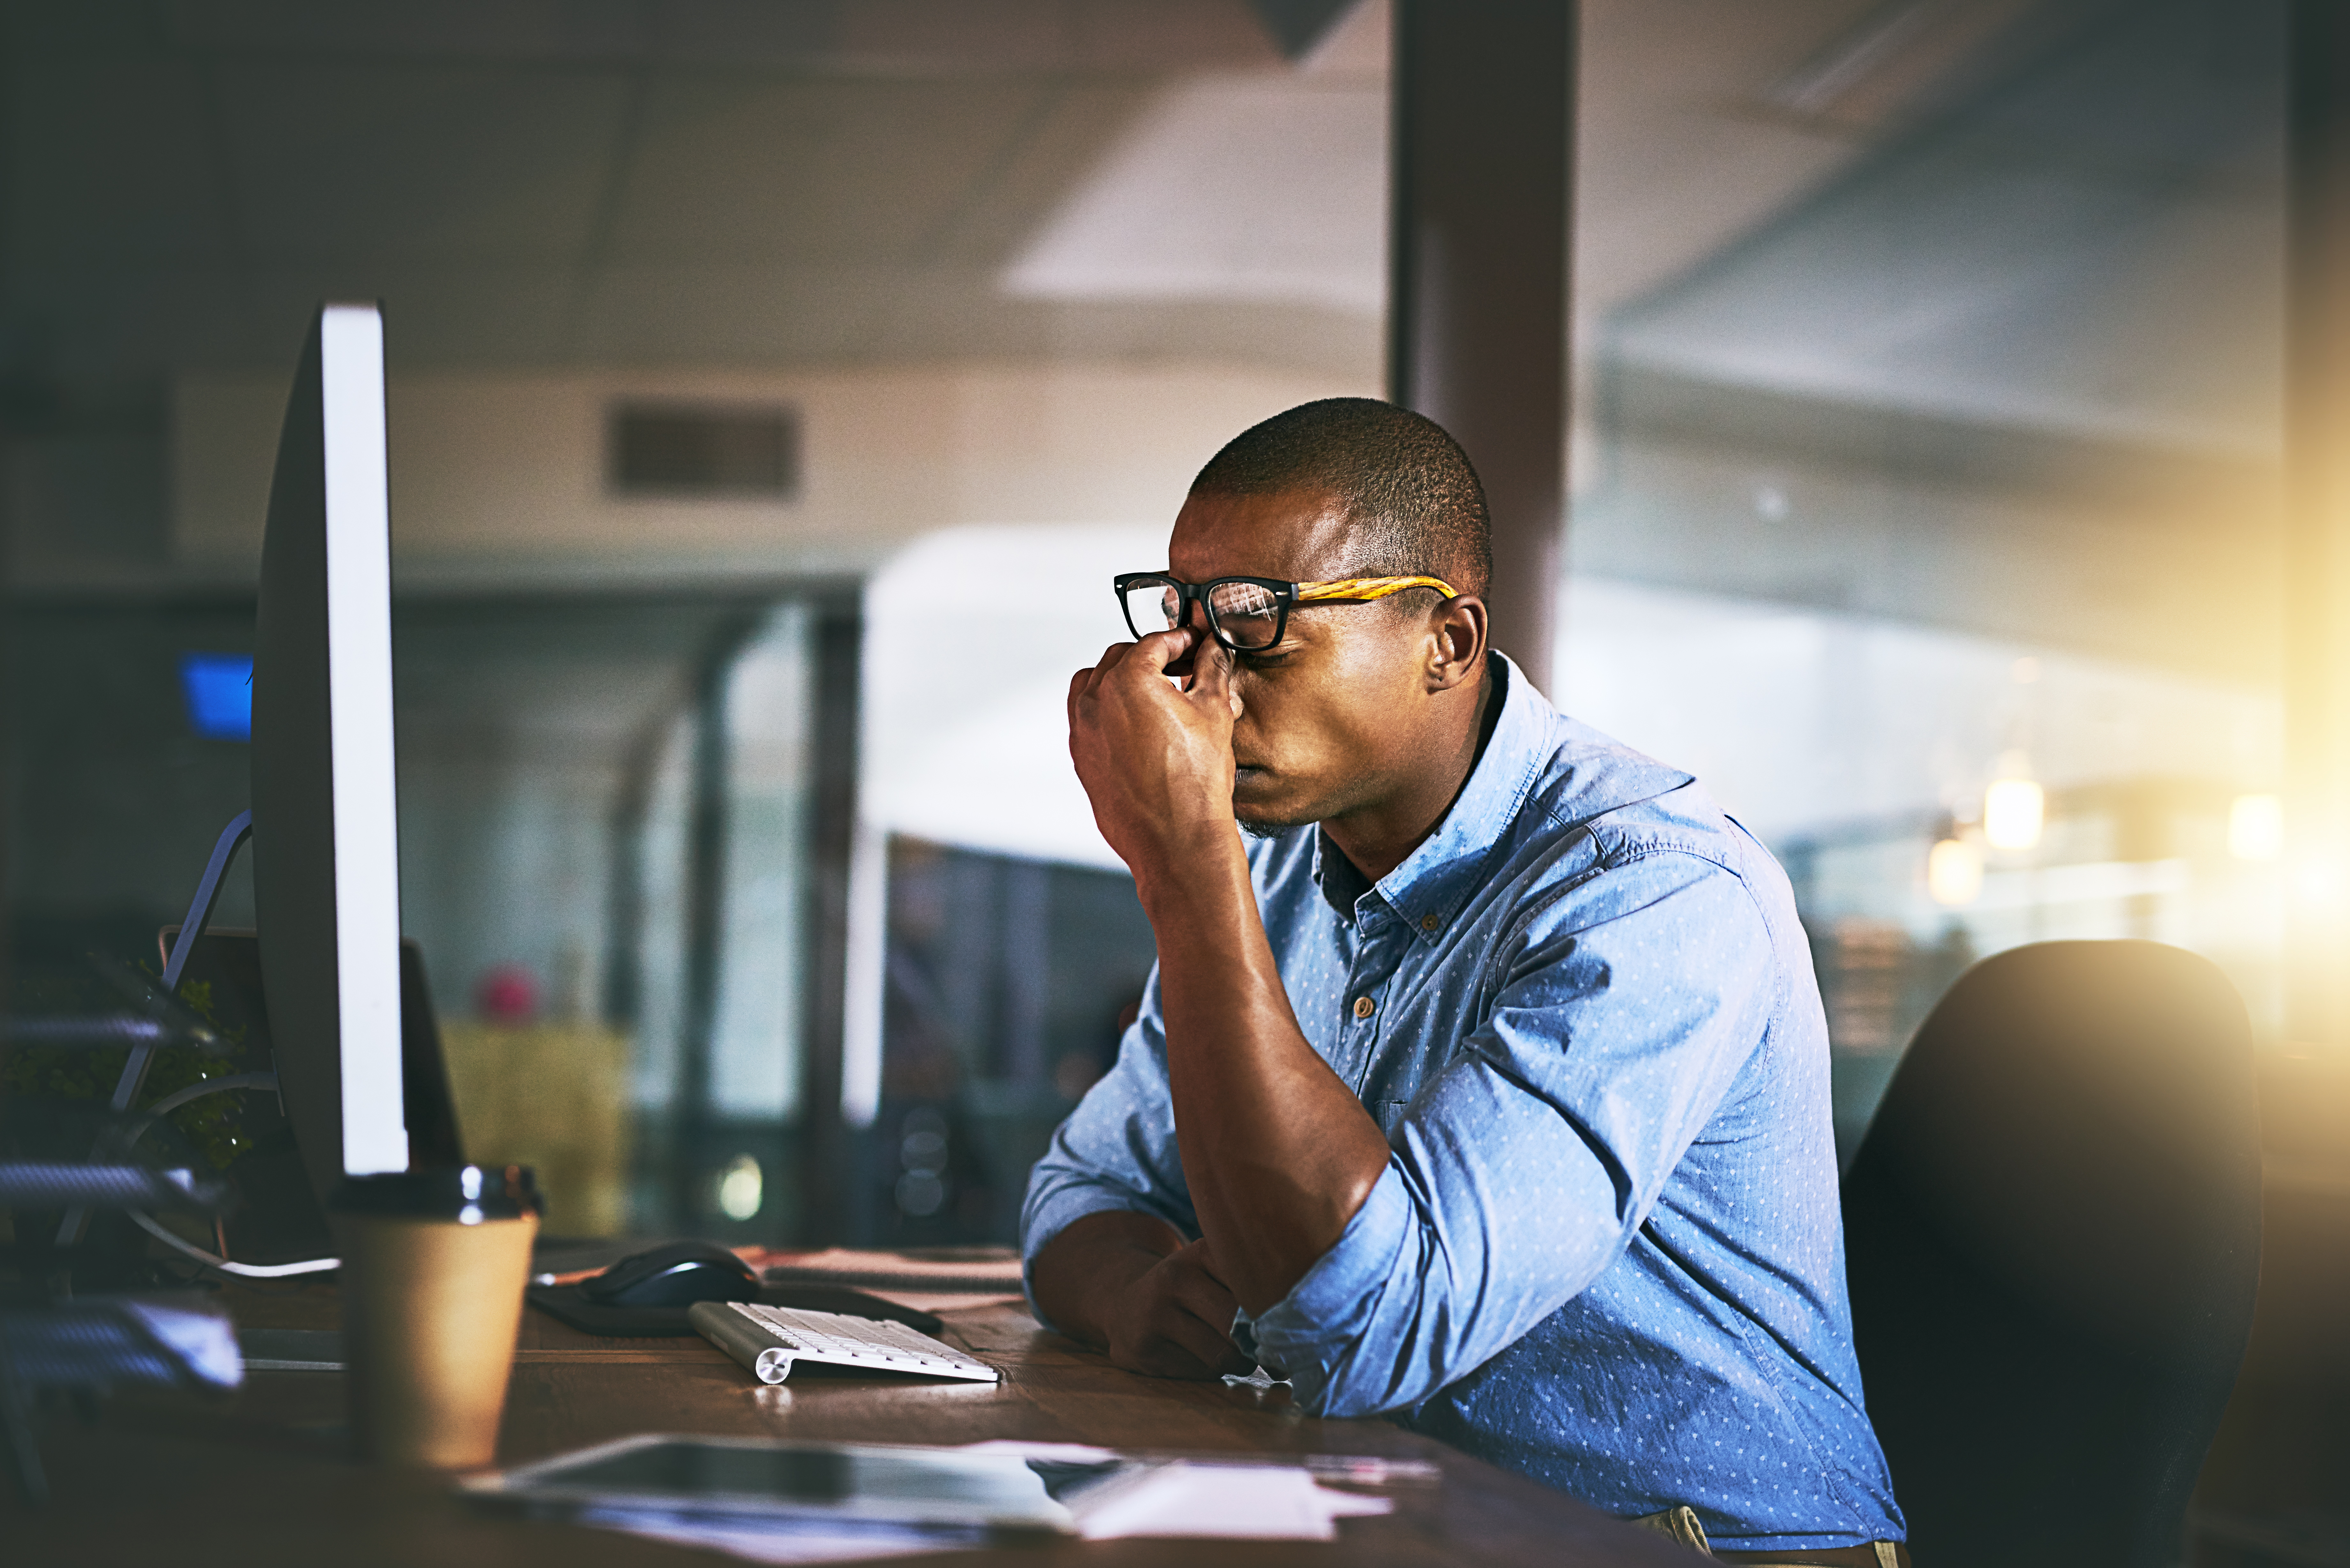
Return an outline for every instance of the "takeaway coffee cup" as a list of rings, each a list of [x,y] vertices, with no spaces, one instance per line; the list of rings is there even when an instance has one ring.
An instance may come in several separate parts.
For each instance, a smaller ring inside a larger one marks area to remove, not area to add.
[[[339,1255],[352,1428],[360,1457],[390,1465],[456,1469],[485,1466],[493,1460],[516,1342],[541,1204],[527,1168],[466,1166],[346,1179],[328,1206]]]

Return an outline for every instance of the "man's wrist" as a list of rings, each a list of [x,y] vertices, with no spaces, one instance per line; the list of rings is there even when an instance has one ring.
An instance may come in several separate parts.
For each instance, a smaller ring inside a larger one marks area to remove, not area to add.
[[[1186,903],[1223,884],[1244,888],[1248,883],[1247,859],[1235,819],[1226,816],[1178,825],[1155,836],[1151,845],[1128,864],[1145,912],[1157,921],[1163,903]]]

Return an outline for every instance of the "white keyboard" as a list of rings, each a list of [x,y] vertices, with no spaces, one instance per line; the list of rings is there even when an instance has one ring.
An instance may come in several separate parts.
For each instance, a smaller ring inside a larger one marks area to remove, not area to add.
[[[1000,1372],[901,1324],[805,1309],[776,1307],[737,1302],[696,1303],[688,1314],[699,1331],[768,1385],[784,1382],[795,1364],[802,1361],[877,1371],[992,1382],[1000,1380]]]

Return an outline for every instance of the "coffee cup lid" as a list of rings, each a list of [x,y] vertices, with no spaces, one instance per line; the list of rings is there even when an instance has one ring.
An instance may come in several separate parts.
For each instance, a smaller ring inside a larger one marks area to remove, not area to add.
[[[529,1167],[486,1167],[467,1165],[441,1167],[378,1175],[347,1177],[335,1189],[327,1207],[336,1214],[453,1220],[465,1225],[541,1213],[544,1208]]]

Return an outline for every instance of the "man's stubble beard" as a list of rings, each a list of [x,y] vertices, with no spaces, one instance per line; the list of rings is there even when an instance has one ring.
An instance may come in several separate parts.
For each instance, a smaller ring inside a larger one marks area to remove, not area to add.
[[[1262,840],[1274,838],[1300,826],[1308,826],[1319,818],[1303,817],[1294,820],[1260,816],[1254,819],[1243,815],[1236,792],[1233,805],[1234,816],[1243,834],[1249,838]]]
[[[1293,805],[1287,814],[1274,815],[1260,810],[1253,819],[1244,815],[1236,781],[1232,802],[1233,814],[1243,834],[1249,838],[1261,840],[1271,839],[1300,827],[1319,825],[1348,809],[1348,803],[1323,800],[1302,811]]]

